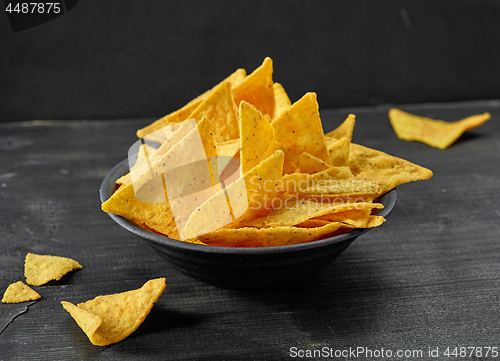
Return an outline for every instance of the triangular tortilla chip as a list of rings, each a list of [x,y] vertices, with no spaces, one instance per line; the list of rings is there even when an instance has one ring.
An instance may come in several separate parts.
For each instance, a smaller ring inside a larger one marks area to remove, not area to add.
[[[45,255],[41,255],[30,253],[26,254],[24,272],[26,279],[26,281],[29,285],[38,286],[42,285],[52,280],[60,280],[64,275],[73,270],[82,268],[82,266],[76,261],[72,259],[64,257]]]
[[[280,147],[275,141],[274,130],[268,120],[252,105],[243,100],[240,104],[239,112],[240,125],[239,123],[240,133],[241,148],[240,152],[241,168],[242,173],[246,173],[256,166],[262,161],[274,153]]]
[[[349,162],[350,143],[351,143],[349,139],[344,137],[339,139],[334,143],[327,147],[330,159],[329,163],[333,166],[347,166]]]
[[[230,83],[232,87],[239,85],[246,77],[246,71],[243,69],[237,69],[237,70],[221,82],[209,90],[200,95],[178,110],[171,113],[157,120],[148,126],[137,131],[137,136],[140,138],[144,138],[145,136],[170,124],[180,122],[188,119],[188,117],[219,85],[225,82]]]
[[[145,143],[141,145],[137,153],[137,157],[136,161],[132,167],[130,168],[130,172],[124,175],[117,180],[115,184],[122,185],[126,185],[131,183],[132,181],[131,173],[143,173],[144,169],[147,168],[148,158],[152,156],[156,151],[157,149]]]
[[[410,114],[395,108],[389,109],[389,116],[391,124],[398,138],[408,141],[418,141],[439,149],[446,149],[451,145],[465,132],[478,127],[491,118],[489,113],[474,115],[455,122],[448,122],[441,120],[437,120]]]
[[[289,110],[284,112],[276,119],[271,123],[275,131],[275,135],[276,141],[285,145],[288,151],[286,155],[285,163],[292,162],[296,164],[300,164],[300,154],[306,152],[326,162],[329,162],[329,157],[325,143],[317,101],[315,93],[308,93],[292,105]]]
[[[223,82],[199,105],[193,113],[188,116],[188,119],[194,118],[198,123],[203,117],[207,117],[208,122],[211,126],[211,129],[214,140],[218,143],[239,138],[238,119],[238,110],[236,106],[231,91],[231,85],[227,82]]]
[[[291,107],[291,102],[285,90],[281,84],[279,83],[274,83],[273,86],[273,90],[275,102],[273,114],[273,119],[275,119],[281,115],[281,113],[287,110]]]
[[[234,139],[236,140],[225,141],[227,142],[216,143],[217,155],[218,156],[225,156],[234,157],[239,159],[240,157],[240,150],[241,144],[239,139]]]
[[[300,172],[303,173],[314,174],[331,168],[331,165],[318,158],[313,156],[307,152],[303,152],[300,156]]]
[[[61,302],[63,306],[71,315],[86,334],[89,339],[94,345],[103,346],[118,342],[126,338],[136,330],[146,318],[153,306],[165,289],[165,278],[159,278],[148,281],[139,289],[110,295],[100,296],[86,302],[80,303],[76,306],[66,301]]]
[[[340,222],[349,226],[357,228],[372,228],[381,225],[385,220],[383,217],[371,214],[374,209],[382,209],[383,207],[382,203],[360,202],[355,203],[345,203],[338,207],[337,212],[333,212],[314,218],[317,220],[321,220],[331,222]]]
[[[221,229],[214,232],[203,235],[197,238],[204,243],[213,246],[236,247],[267,247],[291,245],[300,243],[304,243],[313,241],[331,236],[341,227],[341,223],[333,222],[317,228],[305,228],[289,226],[284,226],[269,228],[255,228],[247,227],[235,229]]]
[[[356,178],[361,179],[370,180],[377,183],[380,187],[380,195],[384,194],[395,187],[401,184],[419,180],[423,180],[431,178],[433,174],[429,169],[422,167],[403,159],[389,155],[389,154],[353,143],[351,143],[349,161],[349,165]]]
[[[289,198],[283,200],[283,202],[273,209],[267,216],[247,222],[245,226],[261,228],[284,226],[293,226],[301,223],[309,219],[316,218],[328,220],[320,217],[326,215],[332,215],[349,210],[356,210],[367,209],[369,213],[374,208],[379,209],[383,207],[381,204],[367,203],[353,203],[329,201],[319,202],[317,200],[304,198],[305,199]],[[343,218],[339,218],[335,221],[341,222]]]
[[[38,293],[28,286],[21,281],[19,281],[10,285],[9,285],[5,292],[1,302],[4,303],[19,303],[34,300],[40,299],[42,297]]]
[[[260,67],[259,67],[250,74],[237,86],[233,87],[232,91],[236,105],[239,106],[240,102],[243,100],[255,106],[262,114],[272,116],[274,111],[274,96],[272,75],[273,73],[273,61],[267,56]]]
[[[276,196],[278,189],[276,182],[281,178],[283,166],[284,154],[279,150],[234,182],[207,200],[198,208],[193,213],[187,223],[185,229],[183,236],[184,239],[190,239],[223,227],[230,227],[236,224],[243,223],[267,212],[272,206],[271,202]],[[228,220],[229,217],[233,218],[235,222],[228,224],[219,220]],[[229,208],[224,206],[229,203]]]
[[[327,147],[332,145],[336,143],[339,140],[336,138],[334,138],[326,136],[324,138],[325,144]]]
[[[80,308],[72,303],[65,301],[60,301],[64,309],[69,312],[72,317],[77,323],[78,325],[84,332],[94,345],[95,344],[92,340],[94,335],[97,330],[103,323],[103,319],[98,315],[92,313]]]
[[[353,114],[349,114],[348,116],[341,125],[332,131],[326,134],[327,137],[339,139],[342,138],[346,138],[350,141],[352,140],[352,136],[355,123],[355,115]]]
[[[149,198],[150,202],[143,202],[137,199],[132,183],[116,191],[107,201],[103,203],[101,207],[103,211],[119,215],[139,224],[143,224],[156,231],[174,239],[179,239],[179,236],[174,218],[170,205],[165,199],[164,187],[156,181],[150,181],[152,186],[161,187],[163,197],[156,202]],[[144,186],[148,186],[147,182]]]

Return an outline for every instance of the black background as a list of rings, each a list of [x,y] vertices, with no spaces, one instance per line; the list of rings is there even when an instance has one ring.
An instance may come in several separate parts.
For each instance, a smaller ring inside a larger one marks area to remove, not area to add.
[[[316,91],[322,109],[369,105],[454,101],[498,98],[500,91],[500,2],[491,0],[454,1],[449,0],[401,1],[392,0],[288,1],[175,1],[88,0],[80,2],[69,12],[52,21],[14,34],[5,13],[0,15],[0,121],[39,119],[106,119],[161,116],[178,108],[241,66],[251,72],[269,55],[274,61],[274,79],[284,85],[293,102],[309,91]]]

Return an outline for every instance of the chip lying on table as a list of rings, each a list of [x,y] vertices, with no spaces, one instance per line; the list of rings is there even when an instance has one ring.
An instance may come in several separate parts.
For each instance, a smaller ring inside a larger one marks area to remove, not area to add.
[[[162,294],[165,288],[165,278],[159,278],[147,281],[141,288],[125,292],[115,294],[100,296],[88,301],[75,305],[69,302],[63,301],[61,302],[65,310],[67,310],[94,345],[103,346],[118,342],[132,334],[141,324],[145,319],[151,310],[154,304]]]
[[[383,152],[351,143],[356,116],[351,114],[332,132],[324,134],[316,93],[307,93],[293,104],[281,84],[272,81],[273,65],[271,58],[266,58],[261,66],[248,75],[241,68],[210,90],[199,96],[182,108],[137,131],[139,139],[133,152],[129,152],[130,173],[117,180],[116,192],[101,206],[104,211],[122,216],[141,227],[177,240],[215,246],[249,247],[280,246],[313,241],[350,231],[355,228],[370,228],[382,224],[385,220],[375,214],[384,206],[377,201],[381,196],[400,184],[432,178],[432,172],[425,168]]]
[[[35,291],[21,281],[18,281],[8,286],[5,292],[1,302],[4,303],[19,303],[28,301],[32,300],[36,300],[42,297]]]
[[[389,109],[389,116],[391,124],[398,138],[409,141],[417,141],[439,149],[445,149],[452,145],[464,132],[474,129],[478,127],[490,119],[490,114],[488,113],[473,115],[458,121],[450,122],[428,118],[411,114],[396,108]]]

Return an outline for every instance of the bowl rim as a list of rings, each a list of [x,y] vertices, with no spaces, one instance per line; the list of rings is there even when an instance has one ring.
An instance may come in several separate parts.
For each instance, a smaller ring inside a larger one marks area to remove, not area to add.
[[[160,245],[180,250],[194,252],[218,254],[247,255],[254,255],[277,254],[314,249],[355,239],[359,236],[373,229],[374,228],[357,228],[343,234],[315,241],[290,245],[267,247],[226,247],[205,245],[190,243],[170,238],[166,236],[148,231],[138,226],[121,216],[106,212],[112,219],[122,227],[132,233]],[[101,203],[104,203],[112,194],[111,190],[113,189],[117,179],[127,173],[128,169],[128,158],[116,164],[107,174],[102,181],[99,191]],[[384,208],[376,214],[387,218],[396,206],[397,196],[396,187],[380,197],[380,202],[384,204]]]

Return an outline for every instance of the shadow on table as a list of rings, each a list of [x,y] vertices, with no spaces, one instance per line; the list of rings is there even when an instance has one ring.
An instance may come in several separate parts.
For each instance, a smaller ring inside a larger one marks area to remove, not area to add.
[[[250,299],[257,304],[261,304],[266,308],[279,312],[288,312],[293,319],[292,323],[315,339],[324,339],[328,335],[340,333],[348,335],[356,334],[360,336],[377,328],[377,322],[383,315],[386,310],[384,298],[389,291],[392,297],[395,290],[384,284],[382,280],[377,277],[378,273],[371,267],[369,262],[349,262],[349,256],[341,256],[341,258],[307,280],[289,287],[276,290],[270,290],[253,294],[246,294],[241,296]]]

